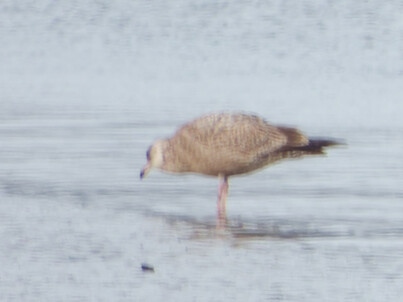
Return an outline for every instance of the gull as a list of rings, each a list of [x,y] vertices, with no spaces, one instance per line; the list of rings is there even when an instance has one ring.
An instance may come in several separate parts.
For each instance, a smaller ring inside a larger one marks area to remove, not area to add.
[[[324,154],[323,147],[341,144],[335,140],[318,138],[309,138],[295,128],[272,125],[262,118],[252,114],[224,112],[203,115],[181,126],[171,137],[155,140],[146,153],[147,157],[147,162],[140,172],[140,176],[142,180],[153,167],[164,171],[178,173],[184,173],[189,172],[218,177],[219,181],[217,199],[217,211],[220,218],[225,217],[225,206],[228,189],[228,177],[236,175],[245,174],[262,168],[283,159],[296,158],[306,155],[313,155]]]

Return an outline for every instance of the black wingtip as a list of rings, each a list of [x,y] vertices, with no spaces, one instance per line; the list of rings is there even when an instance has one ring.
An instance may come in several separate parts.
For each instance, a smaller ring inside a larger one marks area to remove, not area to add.
[[[318,138],[314,138],[309,140],[309,145],[311,145],[314,147],[321,147],[319,148],[326,147],[340,145],[347,145],[343,140],[327,139]]]
[[[299,150],[307,152],[309,154],[324,154],[324,152],[323,148],[340,145],[346,145],[346,143],[341,140],[330,139],[322,138],[312,138],[308,140],[310,141],[307,145],[295,148],[294,150]]]

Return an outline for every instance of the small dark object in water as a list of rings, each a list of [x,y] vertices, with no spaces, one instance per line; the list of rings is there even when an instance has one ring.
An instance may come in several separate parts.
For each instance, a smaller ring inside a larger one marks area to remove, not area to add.
[[[142,271],[147,272],[154,272],[154,267],[151,265],[146,263],[142,263],[141,266]]]

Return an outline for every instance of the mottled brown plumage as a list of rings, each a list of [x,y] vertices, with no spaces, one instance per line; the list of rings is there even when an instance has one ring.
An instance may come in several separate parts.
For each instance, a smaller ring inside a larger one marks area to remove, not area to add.
[[[285,158],[294,158],[309,154],[319,154],[323,153],[322,147],[338,144],[331,140],[309,139],[297,129],[271,125],[264,120],[256,116],[242,113],[212,113],[200,117],[180,127],[171,138],[156,140],[147,153],[147,163],[141,172],[141,178],[153,167],[170,172],[194,172],[214,176],[218,176],[224,180],[224,188],[220,188],[219,199],[225,198],[227,187],[227,180],[229,176],[247,173],[263,167],[269,164]]]

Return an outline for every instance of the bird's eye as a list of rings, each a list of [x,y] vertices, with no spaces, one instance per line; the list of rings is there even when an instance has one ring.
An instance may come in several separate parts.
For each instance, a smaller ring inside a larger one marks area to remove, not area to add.
[[[150,149],[148,149],[146,153],[147,160],[150,160]]]

